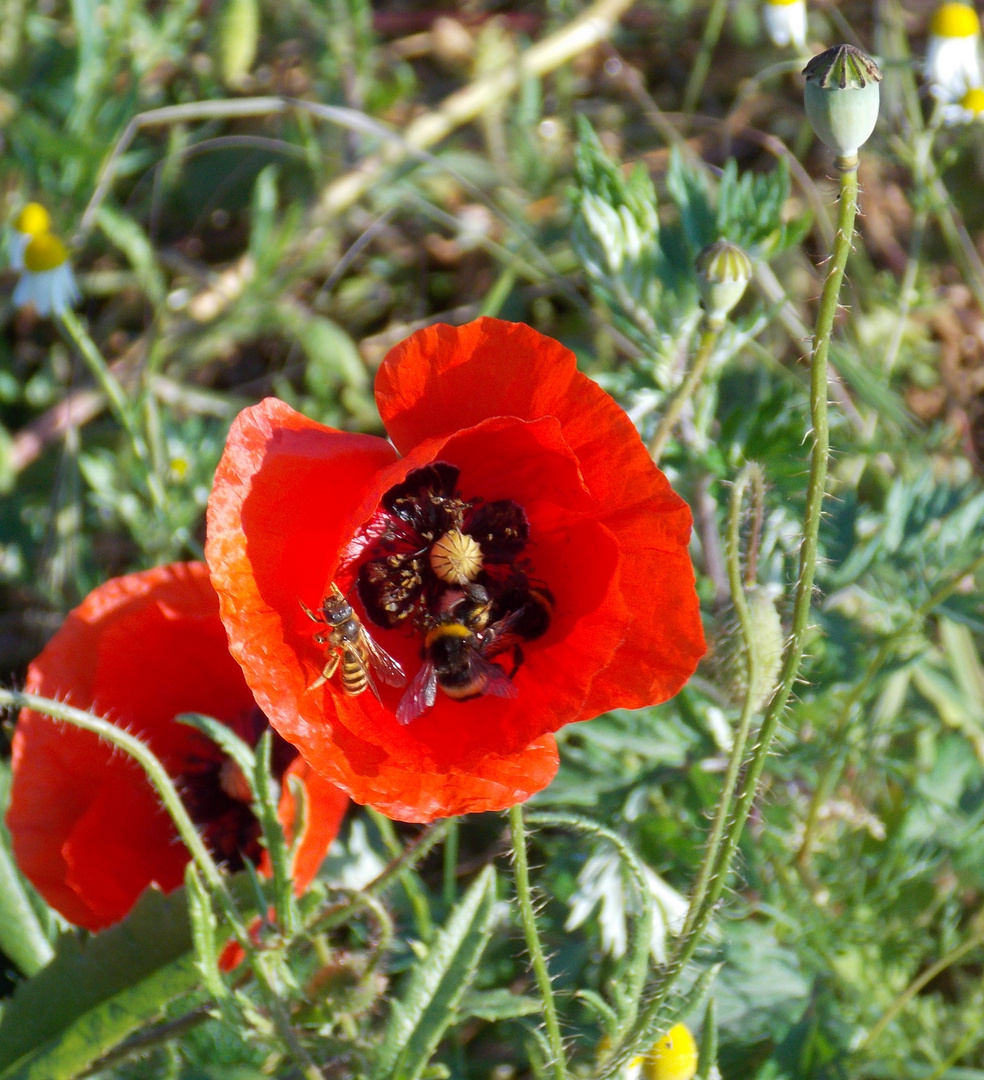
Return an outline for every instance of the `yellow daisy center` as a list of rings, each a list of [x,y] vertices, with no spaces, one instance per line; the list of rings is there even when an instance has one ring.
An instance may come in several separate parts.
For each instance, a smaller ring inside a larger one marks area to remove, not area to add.
[[[33,273],[39,273],[55,269],[67,261],[68,253],[66,246],[59,238],[49,232],[43,232],[33,238],[24,251],[24,264],[27,270]]]
[[[979,114],[984,113],[984,88],[976,87],[968,89],[961,100],[962,107],[975,114]]]
[[[935,36],[949,38],[959,38],[980,35],[980,21],[974,8],[967,4],[958,2],[948,2],[941,5],[934,14],[930,24],[930,33]]]
[[[24,206],[14,221],[14,228],[21,233],[34,236],[47,232],[50,227],[50,216],[45,208],[40,204],[33,201]]]
[[[802,0],[766,0],[767,4],[774,7],[784,7],[791,6],[794,4],[802,2]]]
[[[692,1080],[696,1072],[698,1063],[698,1050],[692,1034],[684,1024],[678,1023],[659,1039],[644,1064],[644,1074],[647,1080]]]

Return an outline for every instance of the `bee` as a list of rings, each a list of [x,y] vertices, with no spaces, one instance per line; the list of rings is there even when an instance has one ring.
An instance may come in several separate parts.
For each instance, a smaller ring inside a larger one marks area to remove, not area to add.
[[[357,696],[370,687],[379,698],[373,679],[375,673],[389,686],[404,686],[406,677],[400,664],[376,643],[365,629],[361,621],[336,585],[332,583],[331,594],[323,602],[320,616],[302,604],[303,611],[314,621],[325,625],[328,629],[315,633],[315,641],[331,650],[320,676],[308,689],[316,688],[332,678],[340,667],[342,691],[349,696]]]
[[[489,619],[492,604],[483,586],[472,585],[466,591],[449,590],[424,637],[423,664],[405,692],[397,708],[396,717],[400,724],[407,725],[434,705],[438,687],[453,700],[464,700],[488,694],[503,698],[515,698],[519,692],[512,681],[519,662],[509,674],[490,659],[506,650],[499,637],[508,630],[512,615],[491,625]]]

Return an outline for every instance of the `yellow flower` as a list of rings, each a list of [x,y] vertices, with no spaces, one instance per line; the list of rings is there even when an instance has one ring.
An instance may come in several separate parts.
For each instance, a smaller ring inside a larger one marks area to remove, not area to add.
[[[954,124],[969,123],[976,120],[984,120],[984,87],[970,87],[958,101],[945,103],[942,110],[944,122],[948,124]]]
[[[20,308],[32,304],[39,315],[61,314],[78,299],[79,293],[68,258],[68,251],[64,243],[55,235],[45,230],[30,239],[23,251],[23,269],[12,298],[14,306]]]
[[[49,213],[40,203],[28,202],[13,221],[12,232],[8,245],[8,251],[11,268],[21,271],[24,267],[24,251],[33,238],[49,231],[51,222]]]
[[[657,1041],[650,1053],[643,1063],[643,1075],[646,1080],[692,1080],[696,1073],[698,1062],[698,1049],[693,1036],[684,1023],[678,1023]]]
[[[958,101],[968,89],[984,84],[984,79],[979,56],[980,34],[980,20],[974,7],[956,0],[948,0],[937,9],[930,22],[924,73],[935,96],[950,102]]]

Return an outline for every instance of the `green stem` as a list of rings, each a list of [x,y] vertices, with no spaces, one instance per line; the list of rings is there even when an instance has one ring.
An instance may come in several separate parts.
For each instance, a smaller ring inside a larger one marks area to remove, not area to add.
[[[818,534],[826,480],[829,443],[827,416],[827,367],[830,342],[842,280],[852,242],[857,205],[857,160],[852,165],[840,160],[841,173],[839,214],[834,243],[818,312],[811,363],[811,413],[813,437],[798,578],[795,594],[791,635],[784,655],[779,686],[771,701],[758,734],[756,749],[746,770],[734,812],[723,839],[701,910],[693,919],[694,929],[690,934],[680,936],[658,991],[635,1027],[640,1039],[659,1024],[661,1009],[677,977],[698,946],[701,931],[725,887],[727,875],[752,806],[778,724],[784,712],[801,665],[807,635],[818,548]]]
[[[144,771],[168,812],[179,835],[214,894],[218,897],[240,943],[249,954],[253,971],[262,990],[275,1025],[289,1050],[299,1065],[306,1080],[323,1080],[322,1075],[301,1045],[278,993],[268,957],[256,950],[219,868],[198,833],[170,777],[157,757],[145,743],[113,724],[92,714],[62,703],[34,695],[0,688],[0,707],[14,710],[29,709],[94,733],[133,758]]]
[[[713,52],[720,37],[727,11],[727,0],[713,0],[705,25],[698,54],[694,61],[684,94],[683,105],[683,112],[688,115],[693,112],[700,97],[710,65]]]
[[[705,325],[693,363],[683,382],[669,402],[661,418],[650,444],[650,453],[653,460],[657,465],[687,402],[691,399],[701,381],[721,334],[723,324],[705,321]]]
[[[455,903],[457,890],[456,884],[459,843],[459,824],[457,819],[452,819],[449,824],[444,845],[443,876],[443,901],[450,908]]]
[[[52,959],[54,951],[32,906],[3,838],[0,838],[0,949],[27,976],[33,975]]]
[[[425,942],[430,941],[434,933],[434,926],[429,902],[426,893],[419,879],[410,867],[404,866],[400,872],[401,882],[414,913],[417,932],[421,940]],[[370,815],[383,841],[394,858],[399,857],[404,850],[391,820],[377,811],[370,809]]]
[[[108,401],[111,409],[129,437],[134,453],[144,469],[148,491],[156,508],[163,511],[166,505],[166,497],[159,478],[154,471],[145,440],[134,420],[130,406],[122,387],[109,368],[98,348],[75,313],[69,308],[60,314],[60,324],[78,349],[89,369]]]
[[[731,595],[745,647],[746,670],[745,674],[747,690],[712,824],[697,880],[692,891],[687,914],[681,933],[683,939],[693,937],[695,944],[713,909],[713,902],[706,903],[717,864],[721,843],[732,805],[754,711],[754,701],[751,689],[757,684],[759,659],[756,650],[752,648],[753,633],[743,585],[740,554],[741,510],[745,491],[752,484],[754,505],[758,510],[764,496],[764,477],[760,465],[750,463],[740,474],[732,490],[727,541],[727,566]]]
[[[926,970],[922,972],[897,996],[875,1024],[870,1029],[854,1052],[859,1053],[873,1044],[895,1018],[923,988],[945,970],[970,952],[984,944],[984,930],[980,930],[961,944],[952,949]]]
[[[537,928],[530,886],[524,820],[522,806],[518,804],[509,809],[509,821],[513,852],[515,885],[526,942],[543,1002],[544,1018],[548,1040],[553,1057],[553,1072],[556,1080],[567,1080],[566,1062],[555,1002],[550,977]]]
[[[0,709],[20,710],[28,709],[94,733],[133,758],[144,771],[168,812],[181,839],[210,887],[232,907],[233,902],[219,868],[201,838],[179,795],[171,778],[160,761],[146,744],[123,729],[104,719],[66,704],[32,694],[0,688]]]

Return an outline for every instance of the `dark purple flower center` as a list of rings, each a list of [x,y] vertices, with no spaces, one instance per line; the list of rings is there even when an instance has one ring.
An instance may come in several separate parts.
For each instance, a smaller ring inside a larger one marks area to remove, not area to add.
[[[233,873],[244,869],[246,859],[257,866],[262,858],[261,827],[251,808],[249,787],[238,766],[226,755],[217,750],[214,756],[190,755],[183,764],[179,782],[182,799],[192,819],[199,828],[212,855],[220,864]],[[270,725],[260,709],[255,706],[236,721],[228,725],[251,746],[255,747],[261,735]],[[297,750],[274,731],[271,758],[271,773],[279,783],[288,766],[297,755]]]
[[[358,594],[369,621],[386,629],[406,628],[419,637],[421,665],[395,712],[400,723],[408,724],[434,704],[438,687],[451,699],[465,700],[487,694],[512,698],[517,692],[510,681],[523,661],[522,644],[543,635],[549,628],[554,601],[549,589],[532,576],[532,565],[525,553],[530,537],[529,521],[523,507],[513,501],[463,497],[458,488],[459,468],[445,462],[437,462],[412,471],[405,480],[387,491],[375,513],[350,547],[356,553]]]

